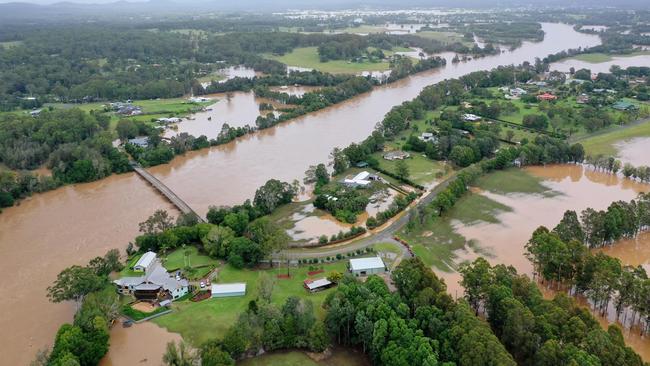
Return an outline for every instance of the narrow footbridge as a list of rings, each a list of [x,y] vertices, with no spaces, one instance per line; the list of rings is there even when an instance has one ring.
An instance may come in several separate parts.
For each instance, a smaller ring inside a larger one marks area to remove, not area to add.
[[[196,216],[199,222],[203,223],[207,222],[199,215],[185,202],[168,187],[154,176],[147,171],[141,166],[133,161],[131,164],[135,172],[154,187],[182,212],[182,213],[187,214],[192,214]]]

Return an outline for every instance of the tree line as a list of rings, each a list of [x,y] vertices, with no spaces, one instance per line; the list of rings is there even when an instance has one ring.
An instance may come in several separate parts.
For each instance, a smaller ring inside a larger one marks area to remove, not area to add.
[[[515,365],[513,358],[500,343],[487,325],[476,317],[464,301],[455,302],[446,292],[446,285],[417,257],[402,260],[391,276],[397,290],[391,293],[383,279],[377,276],[370,276],[364,283],[351,276],[344,277],[336,291],[329,294],[324,305],[327,311],[324,323],[328,333],[337,344],[362,348],[374,364],[399,365]]]
[[[519,275],[513,267],[502,265],[491,266],[484,258],[478,258],[473,262],[462,265],[460,269],[462,276],[461,284],[465,289],[465,297],[476,313],[483,312],[486,316],[492,330],[501,342],[519,364],[534,365],[600,365],[604,366],[625,365],[643,366],[645,364],[639,355],[626,345],[620,327],[611,324],[607,330],[603,330],[599,323],[589,311],[581,307],[564,294],[558,294],[551,300],[546,300],[534,282],[524,275]],[[543,230],[538,230],[537,235]]]

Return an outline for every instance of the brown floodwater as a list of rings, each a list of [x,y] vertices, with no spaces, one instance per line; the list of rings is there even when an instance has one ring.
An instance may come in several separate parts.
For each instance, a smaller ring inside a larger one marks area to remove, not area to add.
[[[167,202],[136,176],[130,174],[112,177],[95,183],[70,186],[35,196],[18,206],[5,210],[0,216],[0,267],[5,279],[0,286],[0,325],[5,333],[13,335],[0,344],[0,354],[7,355],[5,361],[18,365],[26,365],[36,350],[52,343],[57,328],[65,321],[72,321],[73,304],[50,305],[45,298],[45,289],[62,269],[73,264],[82,264],[111,248],[122,248],[138,234],[138,224],[158,208],[172,209]],[[414,98],[425,86],[479,70],[487,70],[500,65],[517,64],[570,48],[595,46],[601,42],[596,36],[577,33],[568,25],[544,23],[545,41],[537,43],[526,42],[515,51],[446,66],[415,75],[356,97],[346,102],[245,137],[229,144],[186,154],[175,159],[169,164],[150,169],[154,174],[201,214],[206,213],[209,205],[235,204],[252,197],[256,189],[271,178],[289,181],[302,178],[309,165],[327,161],[331,150],[365,138],[391,107]],[[149,342],[141,336],[139,343]]]
[[[138,233],[138,224],[159,208],[175,211],[170,204],[145,184],[140,178],[133,174],[115,175],[98,182],[76,185],[37,195],[21,202],[20,206],[6,209],[0,216],[0,247],[1,257],[0,275],[7,280],[0,282],[0,323],[5,334],[0,351],[7,365],[27,365],[38,349],[52,344],[54,335],[61,324],[71,321],[76,306],[71,303],[51,304],[46,297],[46,289],[62,269],[73,264],[85,264],[93,257],[105,254],[111,248],[124,248]]]
[[[180,342],[181,338],[179,334],[169,332],[165,329],[158,326],[150,322],[143,322],[145,323],[135,324],[128,328],[124,328],[119,324],[114,325],[111,329],[110,347],[109,351],[99,364],[99,366],[148,365],[152,365],[157,366],[162,364],[162,357],[164,353],[168,342]]]
[[[603,62],[594,63],[571,58],[554,63],[552,63],[550,69],[568,73],[572,67],[576,70],[587,69],[594,73],[608,73],[612,65],[617,65],[624,69],[633,66],[645,66],[650,65],[650,55],[638,55],[634,56],[613,56],[611,60]]]
[[[650,166],[650,137],[639,137],[620,142],[615,144],[615,148],[617,149],[617,157],[625,163],[629,163],[637,167],[640,166]]]
[[[542,179],[542,184],[553,191],[556,195],[524,194],[513,193],[505,195],[484,191],[479,191],[473,194],[481,194],[512,209],[507,212],[500,212],[495,215],[499,223],[482,222],[471,225],[465,225],[458,221],[453,222],[455,231],[475,243],[475,247],[480,248],[478,252],[472,249],[457,251],[457,263],[473,260],[481,254],[493,264],[513,265],[518,272],[532,276],[533,272],[532,266],[525,256],[525,244],[530,238],[534,230],[543,225],[551,229],[560,221],[565,211],[571,209],[579,213],[588,207],[604,210],[612,201],[633,199],[641,192],[650,192],[650,185],[643,184],[613,175],[594,171],[579,165],[551,165],[553,166],[525,168],[527,172]],[[644,234],[635,240],[622,242],[604,250],[608,254],[621,259],[624,264],[649,264],[650,258],[650,235]],[[650,338],[640,337],[638,332],[628,331],[625,336],[630,345],[647,360],[650,359]],[[450,294],[455,298],[463,296],[463,290],[459,283],[461,276],[455,272],[451,273],[436,271],[447,283]],[[614,316],[610,315],[599,320],[604,323],[616,322]]]

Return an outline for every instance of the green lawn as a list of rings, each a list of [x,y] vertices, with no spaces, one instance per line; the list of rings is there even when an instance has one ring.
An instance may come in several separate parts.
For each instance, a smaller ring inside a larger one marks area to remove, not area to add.
[[[542,184],[542,180],[520,169],[511,169],[504,171],[497,171],[479,178],[477,185],[480,188],[498,194],[518,193],[529,194],[542,194],[547,197],[555,196],[557,192],[551,190]]]
[[[650,136],[650,121],[628,127],[612,126],[609,131],[598,134],[579,141],[584,147],[587,154],[594,156],[598,155],[615,156],[617,152],[615,144],[622,141],[636,137],[646,137]]]
[[[278,61],[290,66],[309,68],[331,73],[357,73],[365,71],[384,71],[389,69],[389,63],[384,61],[374,63],[366,61],[366,62],[353,63],[345,60],[339,60],[324,62],[320,62],[316,47],[304,47],[295,49],[290,53],[281,56],[271,55],[267,55],[267,57]]]
[[[387,29],[381,26],[369,25],[361,25],[357,27],[349,27],[341,29],[334,29],[326,31],[326,33],[350,33],[354,34],[359,33],[382,33],[387,32]]]
[[[274,277],[278,274],[283,274],[287,272],[287,267],[263,271],[259,270],[239,270],[225,264],[219,271],[217,283],[245,282],[247,286],[247,296],[227,298],[210,299],[195,303],[188,300],[180,301],[173,304],[174,311],[170,314],[154,319],[155,323],[173,332],[179,333],[194,345],[198,345],[210,339],[222,337],[226,330],[233,324],[241,313],[246,310],[248,303],[258,297],[258,283],[261,273],[265,272]],[[321,264],[326,272],[312,277],[308,277],[309,266],[290,269],[291,279],[276,279],[272,300],[273,303],[280,305],[290,296],[297,296],[313,300],[316,316],[323,317],[325,312],[321,305],[327,295],[332,289],[313,294],[308,293],[303,287],[303,281],[308,278],[318,278],[325,277],[332,270],[346,272],[347,260],[330,264]]]
[[[432,160],[424,156],[420,153],[410,152],[411,156],[409,159],[404,160],[409,169],[409,179],[418,184],[424,185],[424,186],[442,178],[450,172],[452,169],[443,162]],[[397,161],[390,161],[383,158],[383,153],[377,153],[373,156],[380,162],[379,167],[392,173],[396,173],[396,167]]]
[[[206,255],[199,253],[197,248],[193,246],[190,246],[185,249],[180,248],[167,255],[164,261],[165,268],[182,268],[186,266],[197,267],[195,266],[214,265],[218,265],[218,261]],[[186,251],[190,252],[188,256],[184,255]]]
[[[445,43],[459,43],[464,44],[470,47],[474,45],[473,41],[468,40],[464,38],[462,34],[454,32],[434,31],[422,31],[416,33],[417,36],[428,39],[431,39]]]
[[[614,55],[602,53],[592,53],[580,54],[572,58],[574,59],[590,63],[600,63],[612,61],[616,57],[632,57],[644,55],[650,55],[650,51],[638,51],[627,54]]]

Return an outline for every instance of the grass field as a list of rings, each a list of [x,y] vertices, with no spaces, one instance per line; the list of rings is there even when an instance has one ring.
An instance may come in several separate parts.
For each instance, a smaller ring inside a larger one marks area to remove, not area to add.
[[[192,268],[191,273],[184,273],[185,276],[191,279],[198,279],[202,278],[220,263],[216,260],[206,255],[199,253],[197,247],[191,246],[184,249],[180,248],[172,252],[163,259],[163,263],[166,269],[169,271],[176,269],[184,269],[188,266]],[[187,250],[189,255],[184,255]]]
[[[636,137],[646,137],[650,136],[650,121],[646,121],[646,122],[628,127],[613,126],[607,131],[579,141],[584,147],[587,154],[594,156],[599,155],[614,156],[618,153],[614,144]]]
[[[471,47],[475,43],[464,38],[462,34],[454,32],[430,31],[423,31],[416,33],[417,36],[428,39],[431,39],[445,43],[460,43]]]
[[[245,282],[247,286],[247,295],[240,297],[210,299],[195,303],[188,300],[173,303],[173,313],[152,320],[157,324],[173,332],[179,333],[193,344],[198,345],[210,339],[221,337],[247,307],[250,301],[258,298],[258,282],[261,274],[265,272],[275,278],[277,274],[286,274],[287,268],[283,268],[267,270],[239,270],[227,265],[219,270],[217,283]],[[290,296],[296,296],[309,299],[314,302],[314,309],[318,317],[323,317],[325,313],[321,306],[324,299],[334,289],[330,289],[310,295],[303,287],[303,281],[308,278],[323,278],[331,271],[345,272],[347,264],[346,260],[335,263],[322,265],[325,272],[311,277],[306,274],[310,271],[309,266],[297,268],[291,268],[290,272],[292,277],[288,279],[276,279],[272,299],[273,303],[280,305]]]
[[[443,179],[452,169],[443,162],[432,160],[418,153],[411,152],[411,158],[404,160],[409,169],[409,178],[416,183],[425,186],[437,180]],[[396,173],[396,161],[389,161],[383,158],[383,153],[378,153],[374,155],[379,162],[379,167],[392,173]]]
[[[326,31],[326,33],[350,33],[354,34],[361,33],[365,34],[376,33],[383,33],[388,31],[384,27],[372,25],[361,25],[357,27],[349,27],[341,29],[334,29]]]
[[[613,55],[602,53],[591,53],[581,54],[572,58],[574,59],[590,63],[600,63],[612,61],[616,57],[632,57],[646,55],[650,55],[650,51],[639,51],[627,54]]]
[[[544,186],[541,179],[533,176],[520,169],[511,169],[506,171],[497,171],[482,177],[477,181],[477,186],[484,190],[499,194],[517,193],[530,194],[541,194],[547,197],[555,196],[557,193]]]
[[[325,62],[320,62],[316,47],[295,48],[291,53],[286,54],[282,56],[268,55],[267,57],[278,61],[290,66],[294,66],[319,70],[324,72],[337,73],[359,73],[365,71],[385,71],[389,69],[389,62],[364,62],[354,63],[343,60],[337,60]]]

